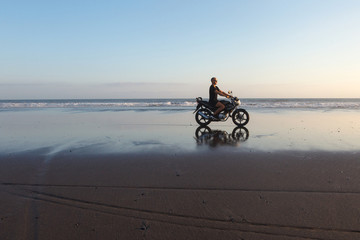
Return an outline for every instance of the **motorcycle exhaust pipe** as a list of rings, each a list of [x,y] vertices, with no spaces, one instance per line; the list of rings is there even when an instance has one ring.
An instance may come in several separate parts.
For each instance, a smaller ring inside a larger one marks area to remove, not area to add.
[[[206,115],[202,112],[198,112],[199,114],[200,115],[206,119],[209,119],[209,116]]]

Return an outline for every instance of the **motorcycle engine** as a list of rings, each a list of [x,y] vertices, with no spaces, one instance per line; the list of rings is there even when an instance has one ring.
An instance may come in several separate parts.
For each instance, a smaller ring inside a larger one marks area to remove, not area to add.
[[[221,113],[218,115],[220,119],[225,119],[226,117],[226,115]]]

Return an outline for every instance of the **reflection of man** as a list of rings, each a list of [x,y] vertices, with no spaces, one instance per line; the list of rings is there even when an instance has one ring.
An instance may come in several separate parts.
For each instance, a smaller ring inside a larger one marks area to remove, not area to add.
[[[213,106],[218,108],[214,113],[213,119],[219,119],[218,114],[225,108],[224,104],[223,104],[217,100],[217,95],[220,95],[226,97],[231,97],[231,96],[222,91],[216,86],[217,82],[216,76],[211,78],[212,85],[210,86],[209,93],[209,103]]]

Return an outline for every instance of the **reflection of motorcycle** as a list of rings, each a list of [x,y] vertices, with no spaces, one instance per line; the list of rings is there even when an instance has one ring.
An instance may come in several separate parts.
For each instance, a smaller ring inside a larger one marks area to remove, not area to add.
[[[219,118],[214,120],[213,115],[217,108],[211,105],[207,101],[203,101],[201,97],[196,98],[198,104],[195,111],[194,110],[196,120],[199,125],[204,126],[208,125],[211,121],[226,121],[230,116],[234,123],[238,126],[245,126],[249,120],[249,116],[248,112],[244,109],[240,108],[240,100],[236,97],[230,97],[230,101],[226,100],[219,101],[225,105],[225,109],[219,113]],[[228,94],[231,94],[230,90]]]
[[[243,127],[238,127],[234,128],[231,134],[227,133],[226,131],[220,130],[213,130],[210,128],[206,126],[201,126],[197,128],[195,132],[196,140],[199,145],[206,144],[214,147],[218,145],[225,145],[236,146],[239,142],[243,142],[247,140],[249,136],[249,132],[247,128]]]

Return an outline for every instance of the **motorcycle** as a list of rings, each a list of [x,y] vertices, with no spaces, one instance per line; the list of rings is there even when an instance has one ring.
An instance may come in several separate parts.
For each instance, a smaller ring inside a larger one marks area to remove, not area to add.
[[[213,106],[207,101],[203,101],[201,97],[196,98],[197,103],[197,107],[193,113],[195,113],[195,119],[197,123],[201,126],[206,126],[213,121],[218,121],[223,122],[227,121],[230,116],[234,124],[238,126],[245,126],[249,121],[249,116],[248,112],[240,107],[241,103],[237,97],[230,96],[230,100],[220,100],[220,102],[224,104],[225,107],[224,110],[219,113],[218,119],[214,118],[213,114],[216,110],[218,108]],[[229,95],[233,94],[229,90]]]

